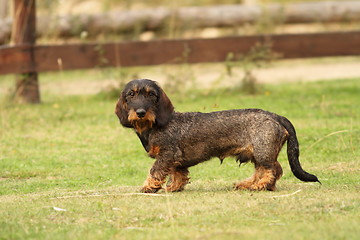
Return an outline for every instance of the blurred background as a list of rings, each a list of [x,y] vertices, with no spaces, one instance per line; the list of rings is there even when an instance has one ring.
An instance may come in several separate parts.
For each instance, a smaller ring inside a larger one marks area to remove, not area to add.
[[[355,15],[360,11],[357,1],[340,0],[331,2],[322,0],[315,1],[303,0],[198,0],[173,1],[157,0],[152,1],[136,0],[106,0],[102,1],[88,0],[44,0],[36,2],[37,8],[37,20],[38,43],[81,41],[139,40],[143,41],[162,38],[191,38],[198,37],[205,38],[212,37],[269,33],[290,33],[332,31],[341,31],[359,29],[359,17]],[[10,39],[11,25],[13,13],[13,1],[0,0],[0,43],[8,43]],[[343,8],[347,8],[344,13]]]
[[[359,31],[360,27],[360,1],[342,1],[275,0],[198,0],[173,1],[157,0],[152,1],[136,0],[106,0],[102,1],[88,0],[44,0],[36,2],[36,44],[42,45],[55,44],[124,42],[129,41],[146,41],[173,39],[201,39],[240,36],[249,36],[266,34],[288,34]],[[125,82],[137,77],[152,78],[160,82],[170,91],[179,91],[179,85],[188,87],[215,88],[221,86],[243,85],[250,81],[249,93],[255,93],[253,83],[269,83],[309,81],[328,79],[351,78],[360,76],[359,57],[340,57],[284,60],[269,49],[265,49],[260,46],[256,49],[249,49],[249,53],[238,56],[229,56],[231,61],[225,61],[219,64],[185,64],[176,65],[162,64],[155,67],[122,67],[102,69],[94,68],[82,73],[87,77],[86,83],[77,76],[68,72],[61,75],[40,73],[43,77],[42,91],[59,92],[69,94],[91,94],[111,90],[118,91]],[[5,46],[14,44],[11,35],[13,27],[14,1],[0,0],[0,44]],[[9,76],[3,76],[0,85],[2,93],[14,91]],[[46,80],[50,77],[51,81]]]

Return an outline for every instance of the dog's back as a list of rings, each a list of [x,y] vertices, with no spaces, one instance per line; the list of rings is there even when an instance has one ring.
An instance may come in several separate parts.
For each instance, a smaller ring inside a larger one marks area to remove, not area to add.
[[[169,150],[175,154],[174,158],[178,158],[182,162],[188,166],[193,165],[208,160],[212,157],[219,157],[221,160],[229,156],[236,156],[242,163],[254,159],[254,152],[258,159],[262,157],[256,155],[276,156],[280,150],[286,139],[287,135],[286,129],[276,121],[270,113],[259,109],[245,109],[243,110],[231,110],[207,113],[192,112],[182,113],[175,113],[172,120],[162,130],[155,132],[152,136],[152,145],[167,146],[171,143]],[[176,157],[181,153],[181,158]]]

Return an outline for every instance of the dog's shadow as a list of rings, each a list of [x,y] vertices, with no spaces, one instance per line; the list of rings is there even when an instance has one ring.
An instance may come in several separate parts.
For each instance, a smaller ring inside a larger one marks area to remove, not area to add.
[[[226,181],[205,181],[197,180],[199,181],[192,182],[187,185],[183,191],[177,192],[168,192],[164,189],[159,190],[157,193],[162,194],[183,194],[190,193],[188,194],[201,193],[220,193],[218,194],[224,193],[224,194],[228,193],[232,193],[252,196],[260,194],[270,195],[291,192],[299,184],[293,183],[284,183],[280,184],[275,191],[257,191],[245,190],[247,189],[241,190],[235,189],[236,182]],[[309,183],[309,187],[317,184]],[[306,186],[302,186],[303,189]]]
[[[184,193],[182,194],[191,193],[218,193],[239,192],[254,192],[252,191],[240,191],[235,189],[235,182],[219,181],[203,181],[199,180],[197,181],[191,182],[187,184],[184,190],[179,192],[167,192],[164,188],[158,191],[158,193],[167,193],[171,194]]]

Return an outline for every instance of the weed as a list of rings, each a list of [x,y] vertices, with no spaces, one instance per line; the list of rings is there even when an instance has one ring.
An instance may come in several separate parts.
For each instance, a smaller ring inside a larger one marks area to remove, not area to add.
[[[271,64],[277,57],[278,59],[278,54],[274,53],[271,49],[272,44],[270,40],[266,40],[265,43],[258,43],[250,49],[250,51],[244,54],[235,54],[231,52],[227,56],[225,63],[226,71],[229,76],[233,76],[233,67],[240,67],[242,70],[244,75],[242,79],[242,85],[241,87],[244,92],[250,94],[255,94],[258,92],[259,88],[256,77],[253,72],[254,70],[262,68]]]
[[[186,45],[184,45],[184,50],[182,54],[183,55],[178,58],[174,60],[178,63],[179,63],[178,70],[174,72],[172,67],[171,69],[171,66],[168,70],[168,66],[164,66],[163,70],[165,75],[166,75],[166,81],[164,85],[164,88],[167,92],[172,93],[178,93],[182,94],[189,90],[190,89],[194,88],[196,83],[195,75],[191,65],[189,64],[188,63],[188,57],[190,53],[190,48]]]

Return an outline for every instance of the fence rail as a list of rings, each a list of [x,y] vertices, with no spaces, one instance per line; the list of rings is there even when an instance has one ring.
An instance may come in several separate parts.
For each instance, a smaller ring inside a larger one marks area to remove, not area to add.
[[[281,58],[302,58],[336,56],[360,55],[360,30],[351,32],[335,32],[303,34],[265,35],[235,37],[227,37],[212,39],[203,39],[161,40],[145,42],[90,43],[86,44],[46,45],[38,45],[4,46],[0,47],[0,74],[35,72],[82,69],[101,67],[135,66],[165,64],[213,62],[225,61],[227,56],[230,52],[239,54],[248,52],[256,43],[271,42],[272,51],[280,54]]]

